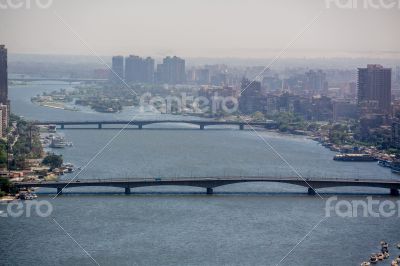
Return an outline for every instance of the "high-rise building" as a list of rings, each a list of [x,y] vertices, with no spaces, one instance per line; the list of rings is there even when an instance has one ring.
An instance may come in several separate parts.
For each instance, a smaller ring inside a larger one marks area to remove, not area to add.
[[[138,56],[131,55],[125,58],[125,78],[126,82],[131,83],[141,82],[142,70],[142,59]]]
[[[8,99],[8,77],[7,54],[7,50],[4,45],[0,45],[0,109],[1,117],[0,121],[1,125],[0,136],[2,138],[6,136],[7,132],[7,128],[9,123],[10,109],[10,103]]]
[[[186,81],[185,62],[186,61],[178,57],[174,56],[175,57],[167,57],[163,59],[163,63],[157,65],[157,75],[156,73],[158,83],[177,84],[182,83]]]
[[[143,81],[147,83],[153,83],[154,81],[154,74],[155,62],[153,58],[149,57],[148,57],[143,61],[144,63],[144,72]]]
[[[7,55],[7,50],[4,45],[0,45],[0,104],[7,105],[8,105],[8,84]]]
[[[112,59],[112,70],[110,74],[110,81],[115,82],[122,82],[122,81],[124,78],[124,57],[122,56],[113,56]]]
[[[263,112],[266,106],[266,98],[262,96],[261,83],[257,81],[250,81],[244,78],[241,83],[241,95],[239,101],[239,109],[242,113],[247,114],[252,114],[257,111]]]
[[[374,113],[379,114],[387,115],[391,115],[391,68],[385,68],[380,65],[368,65],[367,68],[358,68],[358,105],[360,109],[361,115]]]
[[[154,59],[148,57],[144,59],[138,56],[131,55],[125,59],[125,80],[130,83],[152,83],[154,79]]]
[[[316,71],[312,70],[311,70],[305,73],[305,89],[315,92],[321,92],[327,88],[326,74],[321,70]]]

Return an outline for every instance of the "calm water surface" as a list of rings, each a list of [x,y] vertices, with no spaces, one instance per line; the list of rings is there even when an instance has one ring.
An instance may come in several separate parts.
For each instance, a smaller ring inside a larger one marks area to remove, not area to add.
[[[202,189],[179,187],[145,188],[132,190],[139,193],[128,196],[121,194],[122,190],[117,188],[79,188],[68,190],[69,193],[53,200],[51,195],[42,194],[39,199],[47,199],[53,204],[54,210],[51,217],[0,218],[0,265],[94,265],[94,263],[75,242],[68,237],[52,219],[56,220],[100,265],[276,265],[325,215],[325,201],[304,194],[305,188],[290,185],[253,183],[232,185],[215,189],[216,195],[206,196]],[[80,174],[78,178],[112,178],[154,176],[181,177],[188,176],[259,175],[294,176],[293,172],[251,131],[240,131],[235,128],[212,127],[203,131],[193,130],[191,125],[153,125],[144,130],[127,130],[122,132],[109,147]],[[280,265],[357,265],[378,249],[379,240],[385,239],[394,243],[400,241],[398,217],[386,218],[346,218],[332,217],[322,222]],[[334,153],[303,137],[285,136],[265,131],[259,132],[297,170],[305,177],[399,178],[386,169],[379,167],[374,163],[340,163],[332,160]],[[31,97],[43,91],[70,87],[67,85],[31,85],[10,87],[13,112],[30,119],[47,120],[63,120],[128,119],[138,112],[128,108],[119,114],[100,114],[87,109],[76,112],[52,109],[33,105],[30,101]],[[92,129],[68,129],[59,132],[74,143],[73,147],[56,151],[63,154],[64,160],[78,166],[84,166],[119,130],[113,129],[98,130]],[[363,195],[353,195],[349,193],[374,192],[379,199],[396,200],[383,194],[388,191],[356,188],[342,188],[323,191],[326,198],[339,191],[341,199],[366,199]],[[6,210],[6,205],[0,205],[0,210]],[[41,192],[55,192],[49,189]],[[154,118],[152,114],[144,116]]]

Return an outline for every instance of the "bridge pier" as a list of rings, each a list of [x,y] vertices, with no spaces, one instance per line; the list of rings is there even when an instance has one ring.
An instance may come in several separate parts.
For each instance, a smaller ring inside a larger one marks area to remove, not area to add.
[[[206,194],[208,195],[212,195],[213,193],[213,188],[207,188]]]
[[[65,127],[64,123],[63,125],[62,123],[60,126],[61,129],[64,129]]]
[[[308,195],[312,195],[310,196],[316,195],[316,192],[313,188],[309,187],[308,190]]]
[[[102,124],[100,122],[98,125],[98,129],[102,129]]]
[[[396,197],[400,196],[399,190],[397,189],[390,189],[390,195],[392,196],[396,196]]]
[[[64,188],[58,187],[57,188],[57,195],[62,195],[62,189]]]
[[[126,187],[125,190],[125,194],[127,195],[131,194],[131,188],[130,187]]]
[[[240,130],[244,130],[244,124],[240,124],[239,127]]]
[[[142,124],[138,124],[138,129],[141,129],[139,130],[143,129],[143,125]]]
[[[205,127],[202,123],[200,126],[200,130],[204,130],[204,126]]]

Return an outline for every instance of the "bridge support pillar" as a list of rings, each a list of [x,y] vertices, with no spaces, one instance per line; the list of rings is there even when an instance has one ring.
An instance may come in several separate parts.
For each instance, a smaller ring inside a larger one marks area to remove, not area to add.
[[[206,190],[207,195],[212,195],[213,193],[213,188],[207,188],[207,192]]]
[[[139,130],[143,129],[143,125],[141,124],[139,124],[138,127],[138,129],[141,129]]]
[[[395,197],[400,196],[399,190],[397,189],[390,189],[390,195],[393,196],[397,196]]]
[[[316,195],[316,192],[313,188],[309,187],[308,190],[308,195]]]
[[[240,130],[244,130],[244,124],[240,124],[239,127]]]
[[[131,194],[131,188],[130,187],[126,187],[125,190],[125,194],[127,195]]]
[[[63,125],[62,123],[60,126],[61,129],[64,129],[65,127],[64,123]]]
[[[102,129],[102,124],[100,122],[98,125],[98,129]]]
[[[58,187],[57,188],[57,195],[62,195],[62,189],[64,188]]]
[[[200,126],[200,130],[204,130],[204,125],[202,123]]]

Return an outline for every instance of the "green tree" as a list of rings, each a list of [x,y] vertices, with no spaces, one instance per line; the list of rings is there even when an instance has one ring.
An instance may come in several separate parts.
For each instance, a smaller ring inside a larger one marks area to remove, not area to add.
[[[61,167],[63,163],[63,160],[62,155],[50,154],[44,158],[42,163],[51,167],[52,169]]]
[[[258,111],[256,112],[252,115],[252,119],[253,121],[260,122],[265,121],[265,118],[264,114]]]
[[[0,140],[0,167],[4,168],[5,166],[6,168],[7,162],[7,144],[4,140]]]
[[[3,195],[4,197],[4,193],[15,193],[15,188],[9,180],[8,178],[1,177],[0,180],[0,191],[4,192]]]

